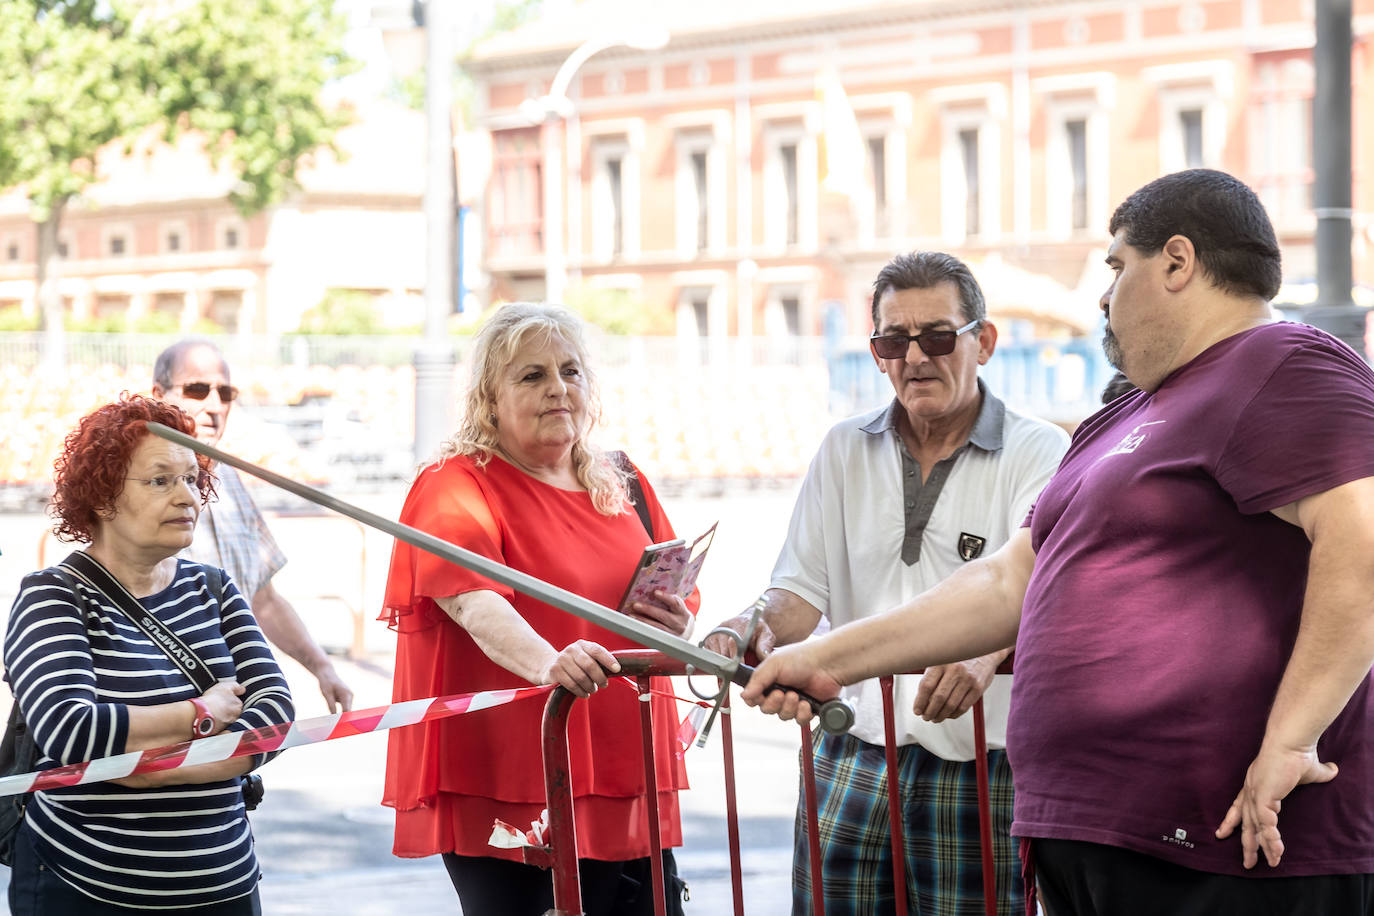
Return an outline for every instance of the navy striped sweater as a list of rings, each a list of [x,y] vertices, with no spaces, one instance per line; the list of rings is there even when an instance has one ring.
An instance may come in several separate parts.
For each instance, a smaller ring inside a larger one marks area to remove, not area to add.
[[[260,875],[238,780],[133,790],[109,782],[37,792],[26,813],[42,859],[61,877],[84,894],[121,906],[154,909],[198,906],[238,898],[253,892]],[[4,642],[5,673],[40,751],[39,769],[125,752],[129,707],[187,700],[200,694],[183,672],[116,605],[78,581],[79,601],[54,571],[45,570],[25,576],[14,604]],[[244,598],[226,577],[222,615],[200,565],[180,559],[171,586],[139,602],[201,657],[218,680],[233,678],[245,687],[243,715],[228,730],[239,731],[291,721],[294,711],[288,687]],[[256,755],[255,768],[273,755]]]

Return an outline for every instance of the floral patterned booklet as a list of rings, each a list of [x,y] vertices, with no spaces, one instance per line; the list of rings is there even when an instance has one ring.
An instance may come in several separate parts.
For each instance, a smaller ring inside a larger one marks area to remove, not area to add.
[[[629,613],[633,602],[652,600],[653,591],[662,590],[676,594],[685,599],[692,593],[701,567],[714,535],[717,524],[713,524],[709,529],[690,544],[681,539],[650,545],[645,548],[634,574],[618,607],[621,612]]]

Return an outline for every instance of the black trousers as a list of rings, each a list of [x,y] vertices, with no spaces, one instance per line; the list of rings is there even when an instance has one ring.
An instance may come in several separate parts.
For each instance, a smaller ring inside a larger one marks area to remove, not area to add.
[[[552,875],[550,871],[526,864],[488,857],[472,857],[446,853],[441,856],[459,897],[464,916],[541,916],[553,906]],[[605,861],[579,858],[579,873],[583,908],[587,916],[654,916],[650,858],[625,861]],[[669,914],[674,913],[673,895],[677,877],[675,861],[671,850],[663,849],[663,858]]]
[[[1047,916],[1374,916],[1374,875],[1338,875],[1303,877],[1262,877],[1263,857],[1256,867],[1257,877],[1238,877],[1197,871],[1147,855],[1116,847],[1091,843],[1036,838],[1030,842],[1037,881]]]

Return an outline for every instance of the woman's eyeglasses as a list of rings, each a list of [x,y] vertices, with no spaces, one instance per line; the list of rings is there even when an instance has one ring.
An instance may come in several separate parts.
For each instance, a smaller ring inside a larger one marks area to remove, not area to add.
[[[194,474],[168,475],[159,475],[152,478],[140,478],[128,477],[124,479],[144,483],[154,494],[163,495],[171,493],[180,483],[196,494],[200,494],[202,485],[208,475],[203,470]]]
[[[236,399],[239,393],[238,389],[232,385],[224,384],[215,386],[207,382],[189,382],[174,386],[180,389],[186,398],[197,401],[206,399],[212,390],[216,390],[221,401],[227,403]]]
[[[917,335],[893,334],[880,336],[875,333],[870,339],[872,350],[877,357],[884,359],[904,359],[912,342],[916,343],[924,354],[932,357],[948,355],[954,351],[958,336],[978,326],[980,320],[975,320],[956,330],[945,330],[927,331]]]

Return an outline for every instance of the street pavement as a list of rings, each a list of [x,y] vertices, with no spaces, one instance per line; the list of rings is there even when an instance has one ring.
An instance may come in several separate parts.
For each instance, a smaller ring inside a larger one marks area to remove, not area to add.
[[[251,818],[264,873],[262,900],[267,916],[326,913],[365,916],[453,914],[462,912],[438,857],[408,861],[391,855],[392,812],[380,804],[386,745],[385,734],[370,734],[291,750],[262,769],[267,797]],[[336,667],[356,694],[355,709],[389,703],[394,638],[376,618],[389,551],[389,538],[367,531],[365,553],[358,550],[355,535],[322,536],[306,523],[286,518],[271,522],[291,560],[280,584],[328,647],[347,647],[353,631],[341,593],[358,576],[365,652],[356,659],[336,657]],[[745,912],[751,916],[778,916],[789,912],[792,817],[796,800],[798,729],[739,706],[734,713],[737,791],[741,822]],[[715,493],[664,494],[663,501],[679,533],[691,539],[719,519],[720,525],[699,582],[704,598],[696,637],[749,604],[763,587],[785,530],[795,487],[729,489]],[[682,795],[685,846],[678,853],[679,868],[691,891],[687,913],[709,916],[733,912],[719,734],[704,748],[693,748],[686,754],[692,789]],[[34,514],[0,515],[0,600],[8,609],[21,576],[34,568],[46,519]],[[311,675],[289,659],[281,658],[302,719],[326,712]],[[367,509],[395,518],[401,493],[357,498]],[[48,541],[45,562],[54,563],[69,548]],[[0,689],[0,715],[8,714],[9,692]],[[306,599],[313,580],[315,593],[334,596],[317,602]],[[8,869],[0,868],[0,889],[8,884]]]

